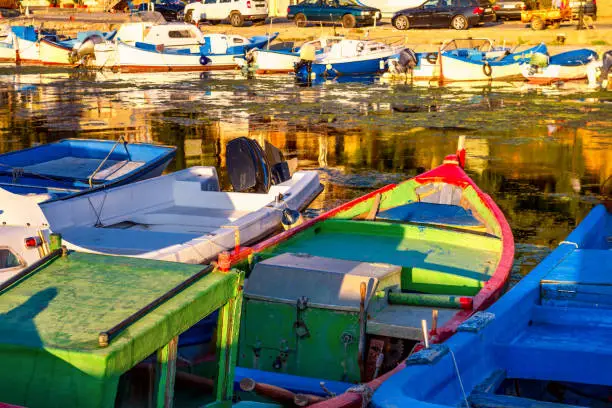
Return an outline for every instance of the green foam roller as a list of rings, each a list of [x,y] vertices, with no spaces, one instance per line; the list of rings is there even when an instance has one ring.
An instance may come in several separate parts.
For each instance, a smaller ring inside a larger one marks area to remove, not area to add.
[[[388,302],[391,304],[396,304],[416,306],[424,306],[439,307],[463,309],[472,309],[472,297],[440,294],[403,293],[397,292],[389,292],[388,297]]]

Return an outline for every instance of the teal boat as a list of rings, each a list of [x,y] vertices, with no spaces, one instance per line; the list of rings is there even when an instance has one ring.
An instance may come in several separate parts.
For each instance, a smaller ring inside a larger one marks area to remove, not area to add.
[[[0,285],[0,346],[0,401],[30,408],[103,407],[143,407],[200,406],[210,403],[228,403],[231,399],[241,301],[242,273],[205,266],[70,252],[57,248],[47,256]],[[216,342],[199,348],[182,347],[178,337],[215,311],[219,311]],[[177,369],[192,355],[203,354],[213,357],[208,359],[211,380]],[[195,394],[193,383],[199,384]]]

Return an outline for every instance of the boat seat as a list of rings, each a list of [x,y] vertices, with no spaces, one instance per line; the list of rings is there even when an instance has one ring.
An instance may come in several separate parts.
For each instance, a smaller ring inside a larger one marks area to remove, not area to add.
[[[570,307],[564,308],[543,306],[535,308],[529,325],[508,341],[497,344],[492,351],[498,358],[498,363],[507,370],[509,378],[526,378],[556,381],[581,382],[612,386],[612,354],[612,311],[603,309],[581,308]],[[528,360],[532,364],[525,364]]]
[[[542,304],[545,305],[568,307],[579,307],[612,309],[612,251],[603,249],[577,249],[570,254],[544,277],[540,281]]]
[[[479,228],[484,227],[483,223],[474,217],[471,211],[457,205],[438,204],[422,202],[414,202],[385,210],[378,213],[376,218],[377,220],[434,224],[458,227]]]
[[[73,244],[90,250],[128,255],[136,255],[165,248],[174,245],[180,245],[193,239],[200,238],[202,234],[160,232],[145,230],[110,228],[82,227],[69,227],[59,231],[65,240]]]

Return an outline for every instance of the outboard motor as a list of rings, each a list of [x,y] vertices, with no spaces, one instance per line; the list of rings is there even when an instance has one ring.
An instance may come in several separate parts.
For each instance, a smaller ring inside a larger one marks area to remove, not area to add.
[[[389,69],[388,71],[393,74],[401,74],[406,73],[413,70],[418,64],[418,59],[416,54],[411,48],[406,48],[399,53],[399,59],[392,59],[388,60]]]
[[[603,54],[600,79],[602,88],[606,89],[608,87],[609,75],[612,68],[612,49]]]
[[[272,183],[271,171],[265,154],[257,142],[245,137],[240,137],[230,141],[226,147],[226,164],[232,186],[234,191],[239,192],[267,193]]]
[[[95,45],[100,44],[105,42],[105,39],[101,35],[97,34],[93,34],[84,39],[78,47],[72,50],[70,54],[70,58],[71,62],[75,63],[85,58],[90,58],[94,57]]]
[[[536,52],[532,54],[532,55],[529,61],[530,66],[529,71],[529,75],[533,75],[539,72],[543,68],[547,67],[549,64],[549,59],[548,55],[543,53]]]
[[[295,64],[294,71],[298,77],[302,76],[306,76],[307,83],[311,81],[312,69],[312,64],[316,57],[316,52],[315,48],[311,45],[303,45],[300,50],[300,60]]]

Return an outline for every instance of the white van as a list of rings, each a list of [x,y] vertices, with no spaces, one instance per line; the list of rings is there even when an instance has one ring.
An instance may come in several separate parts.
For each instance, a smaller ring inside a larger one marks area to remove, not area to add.
[[[241,27],[245,21],[262,22],[268,17],[268,5],[267,0],[203,0],[186,5],[184,11],[184,20],[190,23],[197,24],[201,22],[209,22],[212,24],[217,24],[223,20],[229,20],[233,27]]]

